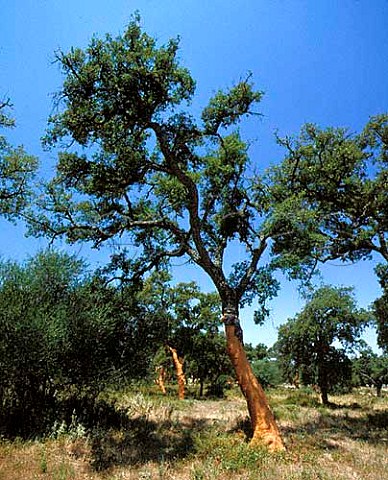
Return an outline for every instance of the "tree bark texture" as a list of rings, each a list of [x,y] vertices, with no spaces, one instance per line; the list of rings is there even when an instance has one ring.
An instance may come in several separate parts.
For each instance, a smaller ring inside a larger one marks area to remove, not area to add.
[[[200,385],[199,396],[202,397],[203,397],[204,386],[204,382],[201,378],[200,380]]]
[[[179,357],[177,351],[173,348],[169,346],[170,347],[168,347],[172,355],[172,357],[174,365],[177,378],[178,386],[178,398],[182,400],[185,398],[185,388],[186,382],[185,375],[183,369],[183,359]]]
[[[271,451],[280,451],[285,449],[279,430],[263,389],[253,372],[246,355],[242,342],[242,332],[237,315],[233,313],[224,312],[223,317],[225,328],[227,344],[227,350],[235,371],[236,377],[241,390],[246,400],[252,424],[253,434],[250,444],[251,446],[264,445]]]

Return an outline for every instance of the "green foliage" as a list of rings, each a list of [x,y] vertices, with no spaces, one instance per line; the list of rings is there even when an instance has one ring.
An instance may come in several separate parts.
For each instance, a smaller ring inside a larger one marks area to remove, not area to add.
[[[219,91],[216,94],[210,101],[208,105],[202,113],[202,119],[204,123],[206,132],[213,134],[217,133],[220,127],[226,128],[239,122],[242,115],[251,113],[250,108],[253,103],[259,101],[264,93],[255,91],[252,84],[245,82],[241,82],[227,92]]]
[[[247,469],[250,470],[259,471],[268,466],[267,463],[271,457],[265,449],[255,448],[251,448],[247,443],[239,441],[238,437],[232,438],[224,433],[220,432],[213,428],[201,435],[199,435],[195,438],[196,456],[203,461],[206,467],[211,470],[211,465],[217,464],[217,471],[225,477],[230,475],[237,474]],[[202,469],[197,469],[198,476]],[[222,478],[218,475],[216,478]],[[201,479],[201,476],[196,477]]]
[[[108,35],[102,40],[94,37],[87,49],[73,48],[68,54],[58,51],[57,59],[67,77],[63,86],[63,98],[68,108],[65,114],[51,117],[50,121],[53,127],[46,141],[53,142],[70,131],[80,145],[88,145],[100,138],[103,142],[103,148],[109,154],[117,154],[118,165],[128,169],[131,178],[141,175],[137,168],[144,152],[131,143],[129,138],[121,138],[123,131],[133,131],[137,141],[146,141],[139,126],[148,124],[154,116],[161,115],[173,105],[179,104],[183,100],[189,100],[194,92],[194,83],[186,69],[179,67],[176,58],[178,39],[171,40],[164,46],[157,49],[153,38],[142,32],[139,23],[139,18],[134,18],[123,35],[115,39]],[[112,169],[105,170],[101,164],[101,173],[116,175]],[[131,155],[133,162],[129,166],[125,156]],[[123,181],[123,171],[118,171],[118,177]],[[95,172],[90,171],[90,180]],[[124,164],[120,164],[120,159],[124,160]]]
[[[369,348],[366,348],[360,352],[360,354],[353,362],[354,379],[353,380],[357,385],[366,386],[376,387],[377,395],[380,396],[383,385],[388,383],[388,355],[378,355]]]
[[[298,137],[278,138],[278,143],[286,149],[286,157],[281,165],[273,169],[270,175],[273,187],[273,194],[276,199],[272,226],[278,233],[274,247],[274,253],[279,254],[284,253],[301,259],[312,255],[317,260],[326,260],[336,258],[353,261],[362,258],[368,258],[373,251],[378,253],[388,261],[387,240],[387,190],[387,177],[388,114],[372,117],[360,134],[353,134],[344,129],[336,128],[321,129],[315,125],[306,124]]]
[[[379,265],[376,270],[383,293],[382,296],[373,303],[373,310],[375,317],[376,325],[377,329],[378,341],[379,346],[386,352],[388,352],[388,324],[387,320],[388,316],[388,265]]]
[[[320,405],[318,401],[315,393],[312,388],[308,387],[304,387],[289,391],[287,396],[283,402],[287,405],[299,407],[310,407],[315,409],[319,407]]]
[[[36,421],[45,422],[45,418],[39,419],[39,412],[49,412],[53,407],[56,389],[55,380],[58,375],[53,368],[54,364],[59,367],[59,355],[63,350],[65,338],[63,324],[64,303],[61,299],[67,290],[75,285],[73,275],[79,275],[80,264],[67,256],[61,257],[48,253],[47,255],[41,254],[24,267],[10,262],[2,264],[0,268],[0,302],[1,308],[0,321],[3,334],[0,349],[1,382],[0,386],[1,404],[1,416],[6,419],[3,424],[5,428],[9,427],[26,431],[36,428]]]
[[[23,434],[43,431],[49,426],[55,411],[60,411],[59,402],[68,403],[71,409],[72,396],[76,402],[90,394],[94,395],[110,382],[126,382],[130,379],[147,376],[151,362],[153,343],[146,324],[136,303],[133,289],[127,286],[120,289],[106,284],[101,277],[86,275],[83,263],[71,256],[51,251],[40,253],[22,265],[6,262],[0,265],[0,325],[3,333],[0,343],[0,393],[1,403],[0,414],[5,432]]]
[[[249,361],[261,360],[266,358],[268,357],[270,353],[268,347],[264,344],[260,343],[253,347],[251,343],[245,343],[245,349],[247,357]]]
[[[186,257],[205,271],[211,278],[221,298],[222,306],[236,309],[256,298],[262,306],[257,318],[261,320],[267,311],[264,302],[277,294],[278,284],[273,278],[273,269],[265,262],[260,266],[270,233],[264,228],[263,220],[269,211],[270,199],[260,177],[249,178],[248,145],[234,128],[244,116],[253,114],[253,106],[261,100],[262,93],[254,89],[249,76],[226,91],[218,91],[203,110],[200,119],[196,120],[186,109],[195,92],[195,84],[187,69],[180,65],[177,56],[179,42],[175,39],[162,46],[142,31],[139,17],[135,15],[124,34],[116,38],[107,35],[104,39],[94,38],[84,50],[73,48],[68,53],[58,52],[56,57],[66,78],[58,95],[58,113],[50,118],[45,144],[53,146],[70,141],[72,148],[59,154],[56,177],[46,185],[32,229],[36,233],[52,236],[65,235],[70,242],[90,240],[97,246],[113,238],[123,239],[137,249],[136,260],[130,260],[121,254],[121,263],[139,276],[175,257]],[[235,240],[245,245],[246,257],[230,270],[225,261],[231,245]]]
[[[220,389],[220,378],[231,374],[231,367],[229,359],[226,353],[225,338],[219,331],[221,324],[221,316],[219,296],[215,293],[202,293],[194,282],[171,285],[171,278],[167,271],[162,270],[152,274],[144,281],[142,289],[138,293],[137,298],[143,310],[143,314],[154,336],[154,345],[160,346],[152,360],[155,367],[162,366],[172,368],[171,354],[165,348],[172,347],[177,350],[179,357],[183,358],[186,377],[199,381],[202,395],[205,382],[210,383],[212,387]]]
[[[326,286],[316,291],[304,308],[295,318],[289,320],[279,328],[279,337],[276,346],[276,350],[288,380],[294,383],[295,378],[304,384],[318,385],[321,391],[323,403],[327,403],[327,392],[339,385],[350,385],[351,377],[351,363],[346,355],[346,351],[357,345],[363,328],[369,321],[371,317],[365,311],[357,309],[354,299],[349,288],[338,288]],[[335,347],[335,341],[341,344],[341,348]]]
[[[0,214],[6,217],[7,219],[11,219],[20,214],[23,208],[25,208],[30,200],[31,191],[31,187],[30,183],[34,176],[37,168],[37,159],[27,154],[22,146],[16,147],[11,146],[4,135],[0,135]],[[9,101],[0,101],[0,128],[9,128],[14,126],[15,122],[8,114],[7,109],[11,106]]]
[[[252,363],[252,368],[254,373],[259,380],[261,385],[265,388],[270,387],[275,387],[281,384],[283,380],[281,368],[279,364],[275,359],[259,359],[253,362]]]

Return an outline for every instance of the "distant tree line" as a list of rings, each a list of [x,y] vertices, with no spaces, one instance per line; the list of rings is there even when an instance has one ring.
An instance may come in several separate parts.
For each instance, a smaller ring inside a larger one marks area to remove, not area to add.
[[[198,395],[222,396],[226,387],[236,381],[226,352],[225,337],[221,332],[218,295],[202,293],[194,282],[171,285],[171,277],[165,269],[137,283],[110,282],[102,271],[89,273],[83,262],[68,254],[47,250],[21,264],[5,261],[0,264],[0,427],[3,435],[26,435],[47,432],[55,420],[68,419],[75,409],[81,417],[86,404],[88,409],[106,387],[113,386],[117,389],[139,381],[147,382],[149,386],[161,380],[159,373],[164,370],[164,387],[168,384],[170,394],[176,395],[177,386],[184,388],[182,398],[189,382],[191,393]],[[374,386],[379,395],[388,378],[387,356],[379,356],[359,342],[362,329],[371,319],[366,311],[358,310],[349,289],[326,287],[317,291],[303,311],[280,328],[278,342],[271,349],[262,344],[245,346],[254,373],[265,387],[275,387],[283,383],[318,386],[324,403],[328,403],[328,392],[360,385]],[[346,352],[349,347],[358,347],[360,354],[349,357]],[[183,381],[178,377],[175,353],[180,362]]]
[[[170,285],[168,273],[163,272],[137,284],[109,282],[101,272],[88,273],[85,263],[68,254],[47,250],[21,264],[5,261],[0,264],[0,326],[2,334],[0,340],[0,428],[4,434],[29,435],[33,432],[46,429],[62,415],[68,416],[81,399],[97,398],[99,392],[108,386],[122,387],[137,381],[155,382],[158,366],[172,371],[172,357],[167,348],[174,349],[184,361],[185,375],[202,385],[200,393],[204,395],[204,383],[213,391],[221,393],[227,379],[233,375],[226,353],[224,336],[219,332],[220,319],[218,299],[215,295],[201,293],[194,283]],[[175,382],[173,375],[169,382]]]

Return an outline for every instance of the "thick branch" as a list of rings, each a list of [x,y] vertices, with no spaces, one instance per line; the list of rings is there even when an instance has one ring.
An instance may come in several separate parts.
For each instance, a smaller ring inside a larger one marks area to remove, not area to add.
[[[150,126],[154,131],[158,140],[162,152],[167,163],[170,174],[177,178],[187,191],[187,209],[189,214],[190,230],[198,254],[191,258],[206,271],[212,279],[216,286],[226,285],[226,280],[221,269],[214,264],[205,246],[201,237],[202,223],[199,214],[199,196],[197,186],[193,181],[184,171],[179,168],[179,160],[172,153],[168,145],[167,135],[159,124],[153,122]]]
[[[238,297],[240,299],[248,287],[253,275],[257,270],[258,263],[267,246],[266,238],[262,238],[259,247],[253,251],[251,262],[249,266],[236,289]]]

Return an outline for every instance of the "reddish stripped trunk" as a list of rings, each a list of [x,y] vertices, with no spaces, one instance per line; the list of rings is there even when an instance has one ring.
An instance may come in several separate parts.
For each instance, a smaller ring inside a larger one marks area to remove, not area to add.
[[[252,446],[261,445],[267,446],[270,451],[279,451],[285,449],[279,430],[263,389],[253,372],[246,355],[242,342],[240,325],[236,313],[224,313],[223,319],[225,326],[228,353],[234,368],[237,380],[243,394],[246,399],[252,425],[253,435],[250,443]]]
[[[185,388],[186,382],[185,375],[183,369],[183,359],[178,356],[176,349],[173,348],[169,346],[170,347],[168,347],[172,355],[174,365],[178,383],[178,398],[182,400],[185,398]]]
[[[162,366],[160,366],[156,368],[156,370],[158,375],[156,381],[156,383],[159,387],[163,394],[166,394],[165,380],[166,378],[166,371],[164,367]]]

